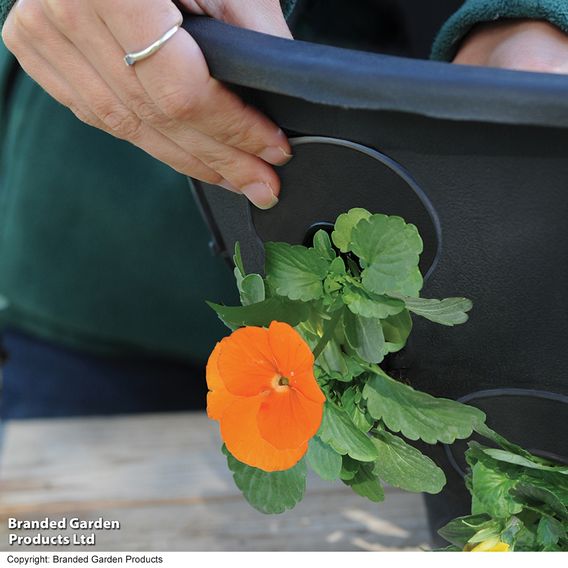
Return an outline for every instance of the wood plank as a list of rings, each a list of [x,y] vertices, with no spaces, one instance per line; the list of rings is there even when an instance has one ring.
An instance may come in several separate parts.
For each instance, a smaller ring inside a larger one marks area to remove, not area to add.
[[[328,483],[310,476],[307,498],[295,510],[279,516],[263,516],[246,504],[235,487],[219,449],[217,426],[201,414],[175,414],[10,422],[6,427],[0,471],[0,550],[7,541],[7,518],[32,519],[69,517],[118,519],[122,526],[120,531],[98,532],[97,550],[395,550],[427,547],[428,535],[421,497],[387,489],[387,500],[381,504],[366,502],[341,485]]]

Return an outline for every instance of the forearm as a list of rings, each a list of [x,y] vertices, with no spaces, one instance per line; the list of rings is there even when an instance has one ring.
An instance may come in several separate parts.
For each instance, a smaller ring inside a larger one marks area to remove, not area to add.
[[[451,17],[442,28],[435,41],[432,51],[432,59],[447,61],[453,60],[465,37],[473,28],[479,24],[506,19],[526,19],[547,21],[568,34],[568,1],[564,0],[467,0],[459,11]]]

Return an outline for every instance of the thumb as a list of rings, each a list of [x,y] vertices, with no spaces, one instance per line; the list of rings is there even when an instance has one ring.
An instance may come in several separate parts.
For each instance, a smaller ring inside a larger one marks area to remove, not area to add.
[[[292,35],[284,18],[279,0],[180,0],[180,4],[186,8],[189,12],[202,15],[206,15],[233,25],[267,34],[291,39]]]

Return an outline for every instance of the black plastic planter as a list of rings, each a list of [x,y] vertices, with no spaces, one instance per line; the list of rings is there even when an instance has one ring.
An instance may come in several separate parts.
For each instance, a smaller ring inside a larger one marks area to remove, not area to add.
[[[215,249],[223,254],[240,241],[249,270],[263,270],[262,241],[278,240],[301,243],[312,233],[315,225],[333,222],[338,214],[354,206],[401,216],[418,226],[426,246],[421,269],[429,274],[423,295],[430,297],[465,295],[475,302],[470,322],[453,330],[417,321],[411,344],[391,364],[417,388],[439,396],[461,398],[486,410],[489,425],[532,451],[567,461],[568,382],[566,376],[568,341],[568,77],[473,68],[383,56],[273,38],[199,18],[184,23],[203,48],[214,76],[234,86],[247,101],[267,112],[294,140],[295,159],[279,171],[282,181],[282,200],[273,211],[257,211],[242,197],[196,182],[196,194],[213,234]],[[448,473],[464,469],[459,447],[444,452]]]

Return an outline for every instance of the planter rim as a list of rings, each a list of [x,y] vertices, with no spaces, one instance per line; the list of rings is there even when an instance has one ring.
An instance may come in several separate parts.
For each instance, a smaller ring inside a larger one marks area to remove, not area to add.
[[[558,127],[568,127],[568,76],[474,67],[382,55],[299,41],[293,41],[243,29],[204,17],[189,16],[182,25],[196,39],[204,53],[213,76],[233,85],[284,95],[313,103],[352,109],[409,113],[449,120]]]

